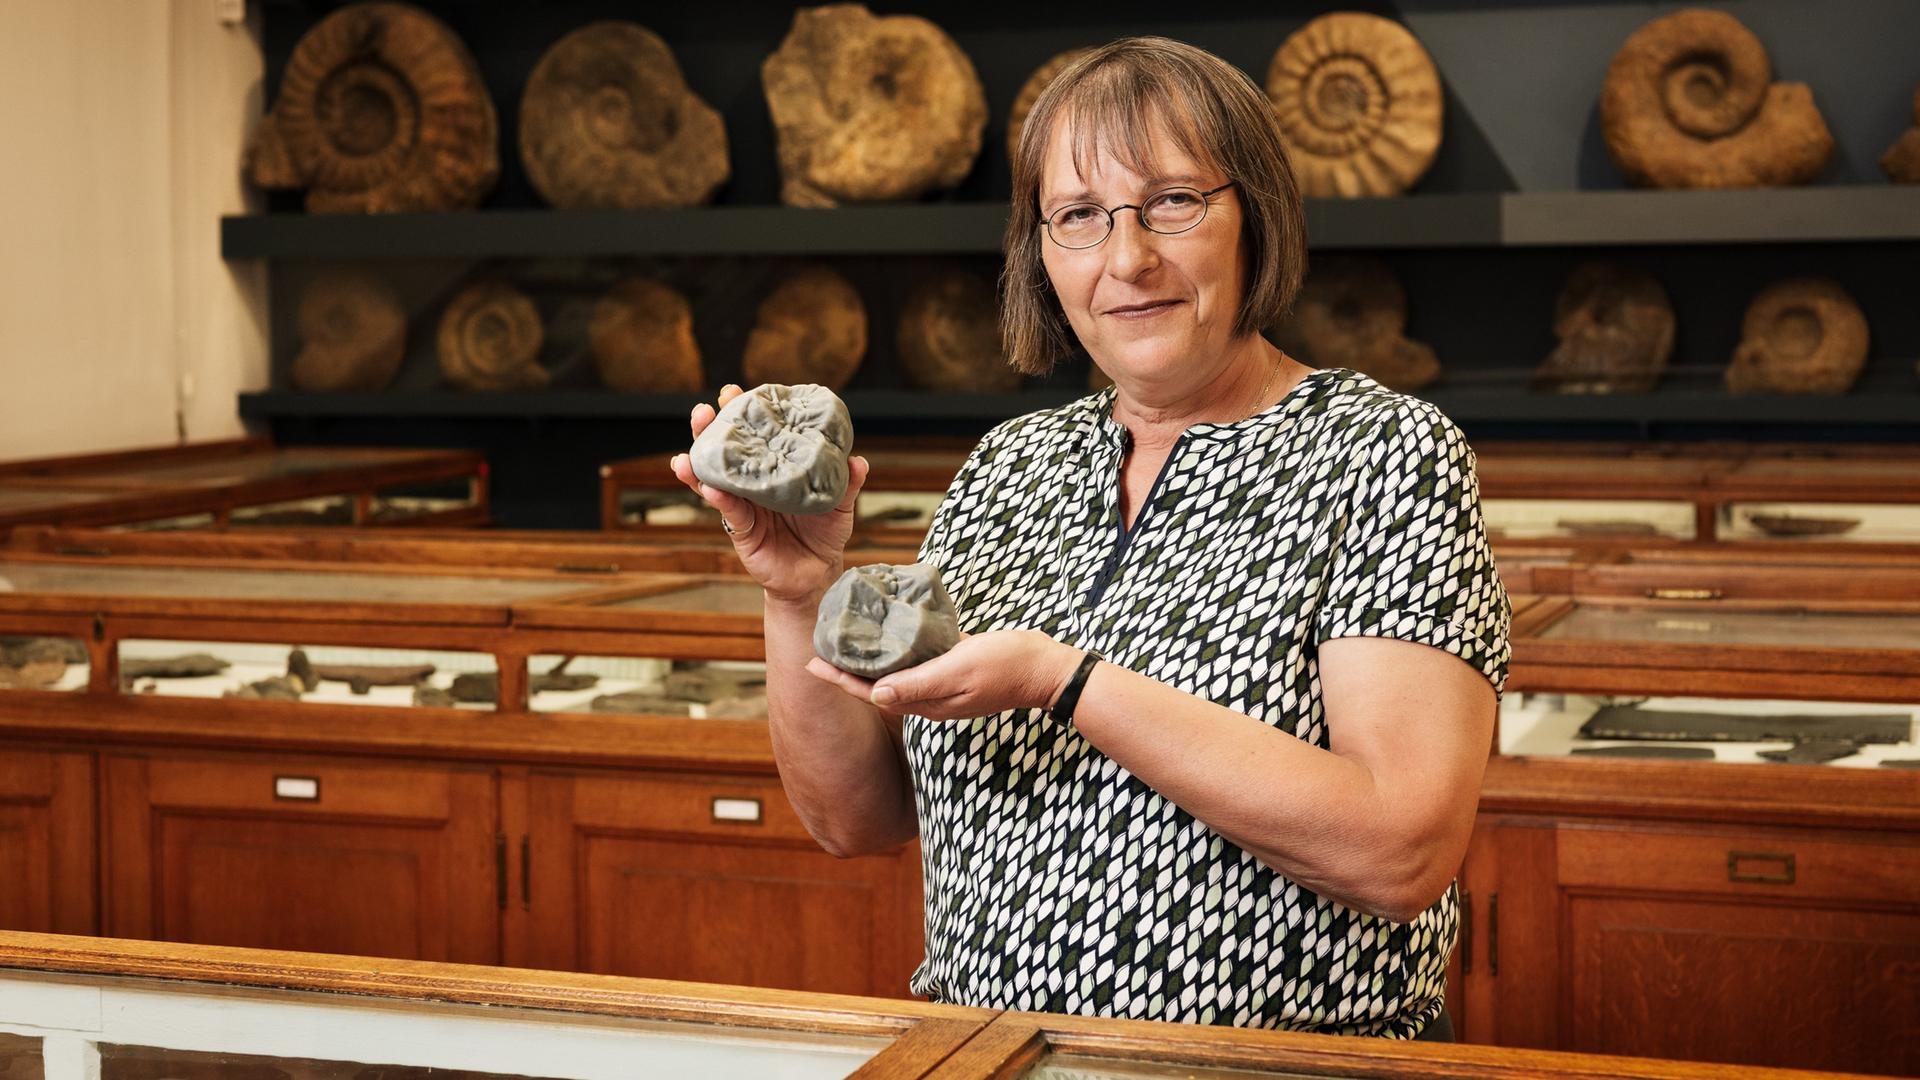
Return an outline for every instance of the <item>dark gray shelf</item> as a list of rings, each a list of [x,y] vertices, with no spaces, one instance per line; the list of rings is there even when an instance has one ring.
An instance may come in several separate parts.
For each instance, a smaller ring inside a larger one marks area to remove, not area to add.
[[[221,241],[225,258],[329,259],[362,258],[768,255],[990,254],[1000,252],[1007,208],[991,202],[852,207],[821,210],[767,206],[715,207],[665,211],[577,211],[514,209],[418,214],[360,215],[273,214],[223,217]],[[1384,199],[1314,199],[1307,203],[1309,240],[1319,249],[1660,245],[1670,244],[1895,241],[1920,239],[1920,186],[1859,185],[1734,191],[1622,191],[1436,194]]]

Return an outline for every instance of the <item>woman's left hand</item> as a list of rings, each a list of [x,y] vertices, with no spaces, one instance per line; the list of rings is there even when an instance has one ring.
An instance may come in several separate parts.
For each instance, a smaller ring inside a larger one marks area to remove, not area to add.
[[[952,650],[923,664],[870,681],[837,668],[817,657],[808,662],[807,671],[890,714],[914,714],[937,720],[981,717],[1012,709],[1049,707],[1078,664],[1082,651],[1055,641],[1041,630],[998,630],[964,637]]]

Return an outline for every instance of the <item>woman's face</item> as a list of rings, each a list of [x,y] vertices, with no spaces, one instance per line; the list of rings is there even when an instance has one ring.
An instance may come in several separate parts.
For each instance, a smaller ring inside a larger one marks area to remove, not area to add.
[[[1245,289],[1246,262],[1241,241],[1243,216],[1234,188],[1213,195],[1201,224],[1175,236],[1145,230],[1135,210],[1120,211],[1106,240],[1090,249],[1065,249],[1042,236],[1043,264],[1071,326],[1093,360],[1118,383],[1175,389],[1216,376],[1228,357],[1233,327]],[[1137,174],[1108,152],[1096,156],[1086,176],[1075,173],[1072,132],[1064,121],[1055,125],[1040,176],[1040,214],[1043,219],[1070,203],[1091,202],[1106,207],[1143,204],[1154,193],[1174,185],[1208,191],[1227,183],[1228,177],[1187,157],[1164,127],[1156,122],[1151,143],[1158,153],[1152,175]]]

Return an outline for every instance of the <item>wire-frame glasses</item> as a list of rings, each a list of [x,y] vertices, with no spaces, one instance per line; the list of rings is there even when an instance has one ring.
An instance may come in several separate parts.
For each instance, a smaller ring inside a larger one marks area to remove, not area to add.
[[[1124,204],[1110,208],[1093,203],[1076,203],[1061,207],[1040,223],[1052,242],[1068,250],[1090,248],[1103,242],[1112,231],[1115,215],[1122,210],[1134,209],[1144,227],[1157,234],[1173,235],[1189,231],[1204,221],[1211,198],[1236,183],[1231,181],[1205,192],[1188,186],[1169,187],[1153,193],[1140,204]]]

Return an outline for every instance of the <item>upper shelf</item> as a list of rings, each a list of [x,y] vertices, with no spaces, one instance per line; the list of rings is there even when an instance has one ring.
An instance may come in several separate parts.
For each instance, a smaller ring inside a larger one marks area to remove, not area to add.
[[[770,206],[718,207],[657,211],[515,209],[379,215],[282,214],[223,217],[222,254],[227,258],[362,258],[772,255],[998,254],[1007,211],[1000,203],[935,203],[812,210]],[[1307,201],[1308,233],[1315,248],[1430,248],[1920,240],[1920,186],[1859,185],[1725,191],[1622,191],[1435,194],[1381,199],[1315,199]]]

